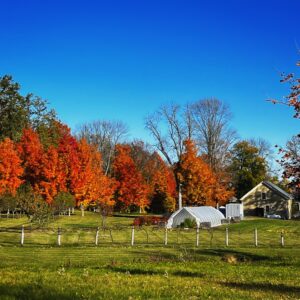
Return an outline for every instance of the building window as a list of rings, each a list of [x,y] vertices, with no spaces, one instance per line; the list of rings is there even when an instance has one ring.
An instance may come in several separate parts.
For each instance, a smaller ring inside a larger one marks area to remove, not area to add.
[[[267,198],[267,194],[264,192],[261,193],[261,198],[262,200],[266,200]]]
[[[266,214],[269,214],[270,210],[270,206],[266,206],[265,208]]]

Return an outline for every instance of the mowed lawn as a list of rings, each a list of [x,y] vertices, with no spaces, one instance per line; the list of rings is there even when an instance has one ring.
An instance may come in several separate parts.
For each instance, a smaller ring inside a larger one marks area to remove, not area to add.
[[[112,240],[109,230],[99,232],[99,246],[94,245],[95,228],[101,225],[101,219],[98,214],[88,213],[83,218],[78,211],[75,216],[63,217],[49,224],[47,229],[29,230],[30,226],[25,219],[0,219],[0,258],[0,299],[7,299],[300,299],[300,252],[299,243],[300,222],[292,221],[257,219],[247,220],[237,224],[229,225],[229,247],[224,246],[225,227],[223,226],[212,232],[200,230],[200,246],[195,247],[195,230],[186,230],[168,232],[168,246],[164,245],[165,230],[156,228],[139,229],[135,233],[135,245],[130,247],[132,218],[120,217],[112,217],[107,220],[107,225],[114,228],[112,232]],[[8,230],[12,228],[20,228],[21,224],[25,224],[25,245],[20,247],[20,230]],[[256,226],[258,230],[259,244],[257,248],[253,246],[253,231]],[[57,226],[62,227],[61,246],[57,246]],[[285,247],[280,247],[280,234],[282,230],[285,236]]]

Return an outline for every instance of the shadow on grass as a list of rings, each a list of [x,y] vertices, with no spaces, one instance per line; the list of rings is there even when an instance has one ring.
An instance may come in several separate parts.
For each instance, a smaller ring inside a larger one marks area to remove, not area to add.
[[[80,299],[76,294],[70,293],[69,289],[65,294],[54,290],[56,288],[50,289],[46,288],[40,285],[31,284],[25,285],[18,285],[0,284],[0,291],[1,299],[26,299],[31,300],[44,299],[55,300],[53,299],[69,300],[73,299],[75,300]]]
[[[201,250],[197,251],[197,254],[211,256],[217,256],[222,257],[225,255],[234,255],[240,261],[249,261],[253,262],[258,261],[274,261],[275,259],[280,260],[282,259],[279,257],[269,257],[271,256],[257,254],[229,249],[209,249],[205,250]]]
[[[115,272],[128,274],[133,275],[166,275],[166,271],[160,270],[147,270],[139,268],[132,268],[114,267],[110,266],[107,268],[111,271]],[[196,271],[195,272],[191,271],[174,271],[176,272],[171,272],[167,275],[171,275],[180,277],[184,277],[201,278],[205,275],[201,273]]]
[[[248,283],[227,282],[220,282],[219,284],[223,285],[230,288],[234,288],[251,291],[252,290],[256,291],[257,290],[261,290],[265,292],[272,292],[281,293],[292,294],[296,294],[300,295],[300,287],[291,286],[283,285],[285,284],[281,284],[261,283],[252,283],[254,282]]]

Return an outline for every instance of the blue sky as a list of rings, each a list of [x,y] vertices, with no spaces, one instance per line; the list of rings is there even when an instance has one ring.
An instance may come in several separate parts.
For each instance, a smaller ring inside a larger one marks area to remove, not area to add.
[[[296,70],[295,64],[299,57],[297,48],[300,43],[300,26],[299,22],[300,0],[281,1],[231,0],[223,1],[92,1],[60,1],[54,0],[36,1],[30,0],[8,1],[0,0],[0,75],[11,74],[22,86],[24,93],[32,92],[48,100],[61,119],[74,129],[78,124],[98,119],[121,120],[129,125],[131,137],[149,140],[149,136],[144,127],[144,117],[162,105],[170,102],[185,103],[209,97],[216,97],[228,103],[234,115],[232,125],[238,132],[241,138],[263,137],[273,144],[284,144],[287,139],[298,132],[300,121],[292,118],[293,112],[286,107],[265,102],[269,98],[280,98],[288,93],[288,87],[279,83],[279,72]]]

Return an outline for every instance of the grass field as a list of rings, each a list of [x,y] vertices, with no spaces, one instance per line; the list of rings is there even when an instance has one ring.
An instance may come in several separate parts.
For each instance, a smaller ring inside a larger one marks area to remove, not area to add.
[[[300,222],[276,220],[256,219],[229,226],[229,247],[224,247],[224,226],[213,232],[213,241],[211,245],[211,233],[200,231],[200,248],[195,248],[195,232],[182,230],[177,241],[177,232],[169,232],[168,245],[164,246],[164,230],[149,230],[149,240],[147,244],[143,230],[136,231],[136,245],[130,246],[130,228],[113,231],[113,243],[109,234],[100,232],[98,248],[94,244],[94,229],[101,224],[100,217],[92,213],[86,213],[86,217],[77,216],[63,217],[50,224],[48,229],[29,230],[30,226],[25,219],[0,219],[0,227],[9,229],[26,225],[24,247],[19,246],[19,231],[0,231],[0,299],[7,299],[300,299],[300,259],[299,236]],[[108,226],[130,226],[133,220],[125,217],[108,218]],[[253,245],[253,227],[258,228],[260,244],[256,249]],[[62,247],[56,245],[56,232],[58,226],[62,227]],[[279,235],[283,229],[286,237],[286,247],[280,247]]]

